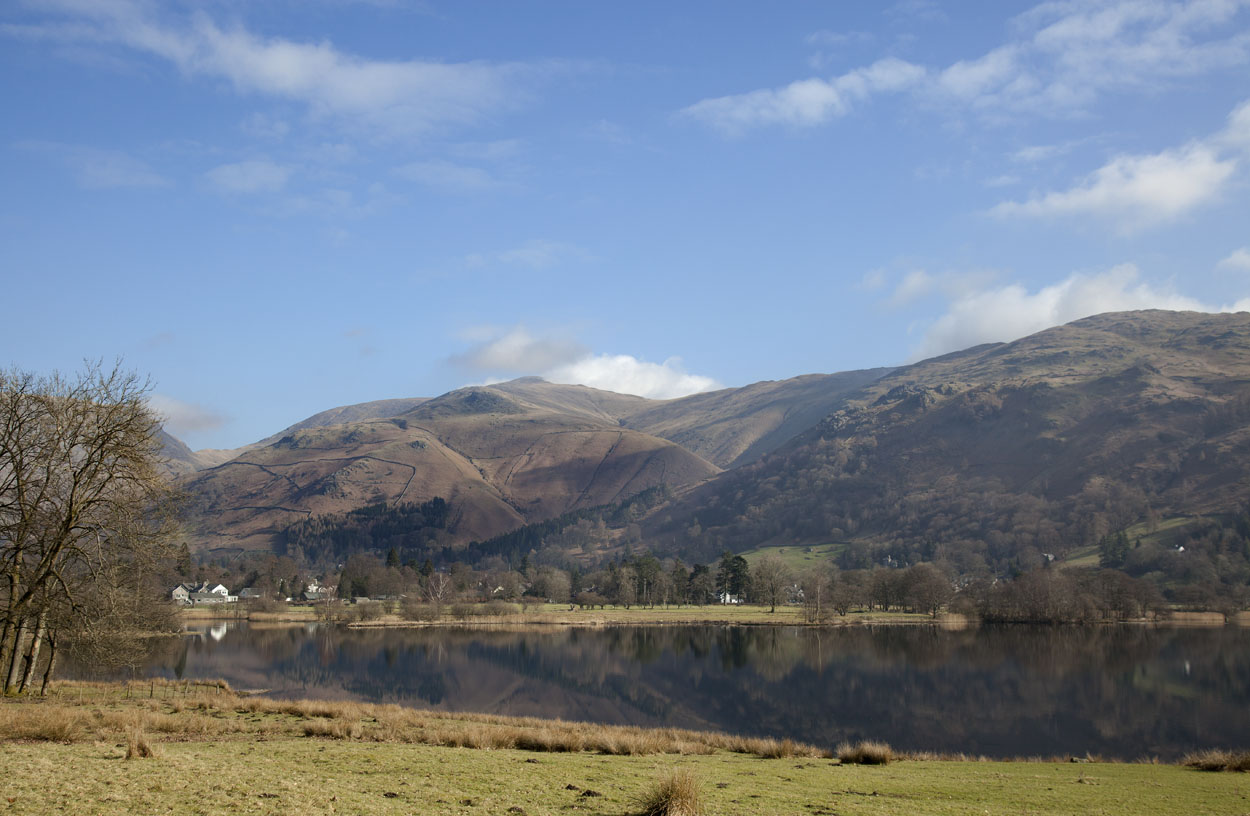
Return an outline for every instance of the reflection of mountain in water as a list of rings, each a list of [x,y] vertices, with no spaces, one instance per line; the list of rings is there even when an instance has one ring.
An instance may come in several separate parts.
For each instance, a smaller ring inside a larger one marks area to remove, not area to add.
[[[458,629],[356,630],[309,627],[263,629],[241,624],[219,640],[194,636],[153,665],[153,674],[225,678],[237,687],[269,689],[275,695],[367,699],[438,708],[647,725],[668,725],[792,737],[823,745],[865,737],[885,739],[897,747],[1005,755],[1094,753],[1125,758],[1153,755],[1171,759],[1194,747],[1241,744],[1250,727],[1250,632],[1238,629],[1070,628],[989,627],[959,633],[918,626],[829,630],[759,627],[624,627],[515,633]]]

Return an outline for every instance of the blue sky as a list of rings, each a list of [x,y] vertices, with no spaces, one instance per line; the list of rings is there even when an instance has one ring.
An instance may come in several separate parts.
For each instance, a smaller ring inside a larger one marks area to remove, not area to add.
[[[455,387],[531,374],[657,397],[811,373],[896,364],[989,340],[1006,340],[1103,310],[1151,307],[1213,310],[1250,308],[1250,3],[1234,0],[1011,3],[456,2],[19,0],[0,11],[0,265],[8,307],[0,333],[7,364],[33,371],[76,370],[84,358],[117,359],[154,380],[154,400],[172,431],[197,448],[241,446],[327,407],[388,397],[436,395]]]

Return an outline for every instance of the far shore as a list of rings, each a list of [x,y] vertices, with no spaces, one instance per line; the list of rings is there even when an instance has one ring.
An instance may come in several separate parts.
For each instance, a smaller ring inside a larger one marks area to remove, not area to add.
[[[806,621],[802,608],[795,606],[779,606],[772,612],[768,606],[752,605],[665,606],[649,607],[639,606],[584,609],[566,604],[526,604],[514,613],[490,615],[482,614],[456,615],[447,610],[436,619],[412,620],[390,611],[371,618],[362,617],[353,605],[337,605],[330,608],[291,604],[279,609],[261,610],[238,604],[214,604],[187,608],[181,612],[184,623],[241,620],[257,623],[337,623],[353,628],[507,627],[524,626],[580,627],[701,625],[842,627],[870,625],[922,625],[954,630],[969,628],[980,623],[976,618],[954,613],[944,613],[935,618],[929,615],[903,612],[853,611],[818,621]],[[1222,613],[1175,611],[1165,618],[1128,620],[1114,623],[1133,625],[1199,626],[1214,627],[1229,625],[1250,626],[1250,612],[1241,612],[1226,620]],[[1107,625],[1101,622],[1089,625]]]

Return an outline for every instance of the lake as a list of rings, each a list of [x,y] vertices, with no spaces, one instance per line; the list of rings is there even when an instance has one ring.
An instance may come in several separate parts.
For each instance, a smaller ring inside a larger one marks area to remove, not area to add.
[[[351,699],[435,708],[654,726],[670,726],[792,738],[823,746],[864,738],[884,739],[896,748],[1006,756],[1101,755],[1108,758],[1174,760],[1192,748],[1250,744],[1250,631],[1244,628],[987,626],[955,632],[922,625],[832,628],[699,626],[566,628],[514,631],[452,628],[354,629],[316,625],[270,626],[241,622],[199,627],[155,656],[146,673],[171,678],[225,678],[237,689],[263,689],[271,696]]]

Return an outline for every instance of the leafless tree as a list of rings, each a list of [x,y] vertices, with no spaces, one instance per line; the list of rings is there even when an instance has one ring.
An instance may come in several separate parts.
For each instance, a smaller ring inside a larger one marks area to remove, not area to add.
[[[117,366],[110,371],[90,362],[80,374],[40,376],[18,370],[0,371],[0,670],[6,694],[30,683],[44,641],[51,648],[60,641],[57,632],[81,640],[100,635],[103,626],[142,629],[156,561],[165,556],[172,528],[172,490],[160,473],[159,420],[147,404],[148,384]]]
[[[442,607],[449,601],[454,593],[453,580],[445,573],[435,571],[426,580],[425,593],[429,601],[434,606],[434,617],[436,621],[441,615]]]
[[[752,586],[761,602],[770,604],[770,612],[775,612],[776,605],[786,599],[787,591],[793,581],[790,569],[780,557],[772,554],[766,554],[757,561],[751,572]]]

